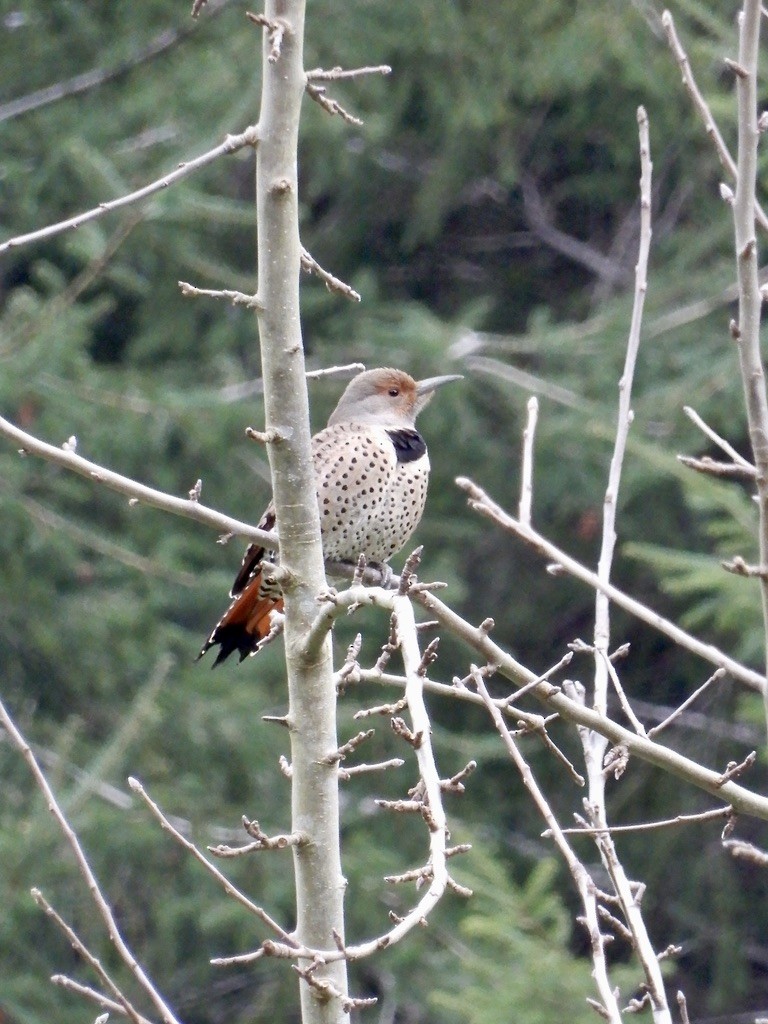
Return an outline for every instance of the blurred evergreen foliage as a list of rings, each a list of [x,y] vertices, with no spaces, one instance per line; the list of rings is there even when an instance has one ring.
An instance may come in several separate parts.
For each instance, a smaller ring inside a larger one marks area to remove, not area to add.
[[[688,404],[746,453],[740,384],[727,334],[733,275],[729,213],[716,194],[722,170],[679,84],[654,3],[610,0],[523,2],[316,0],[308,5],[307,67],[390,63],[393,75],[331,85],[330,92],[366,122],[354,129],[306,102],[300,153],[303,242],[319,261],[362,291],[363,305],[350,307],[308,278],[302,296],[309,363],[398,364],[417,375],[464,371],[465,384],[442,393],[422,418],[434,465],[429,508],[420,532],[427,575],[449,582],[448,600],[476,621],[493,614],[499,639],[535,670],[545,670],[575,637],[591,638],[593,596],[578,583],[548,576],[536,556],[467,512],[452,477],[469,473],[503,504],[515,506],[522,417],[531,388],[543,401],[536,449],[535,520],[556,542],[593,565],[629,317],[638,225],[636,106],[649,109],[655,170],[654,247],[632,434],[621,495],[616,583],[738,656],[761,665],[757,587],[720,571],[719,558],[753,554],[756,515],[748,492],[685,471],[674,455],[714,453],[681,412]],[[245,812],[273,832],[286,827],[287,783],[275,768],[286,739],[259,717],[285,708],[280,650],[212,673],[192,660],[221,607],[241,553],[197,526],[138,506],[7,447],[0,451],[0,689],[44,761],[140,959],[188,1024],[297,1019],[293,979],[280,963],[229,971],[208,966],[210,957],[254,948],[265,936],[127,796],[125,777],[133,773],[202,846],[229,835]],[[130,208],[5,256],[0,265],[0,411],[53,444],[77,435],[79,453],[178,495],[203,478],[205,503],[255,521],[270,493],[264,455],[243,439],[243,426],[260,423],[259,360],[252,314],[222,304],[181,298],[177,281],[254,291],[253,159],[241,152]],[[238,0],[213,5],[190,31],[188,2],[148,0],[139,5],[9,0],[0,7],[0,230],[6,239],[138,188],[258,119],[259,41]],[[463,801],[450,804],[458,834],[478,847],[456,870],[478,892],[473,903],[447,899],[428,932],[355,969],[355,992],[377,994],[391,1021],[409,1022],[579,1019],[592,982],[573,892],[507,759],[479,711],[432,700],[441,769],[450,775],[472,756],[481,762]],[[650,883],[644,904],[657,946],[684,945],[671,977],[698,1014],[766,1007],[767,912],[753,869],[727,860],[712,826],[627,838],[619,845],[632,873]],[[14,751],[0,745],[0,1012],[10,1022],[81,1021],[86,1008],[45,981],[58,970],[93,980],[27,895],[37,884],[119,974],[71,859]],[[405,784],[396,775],[354,781],[345,790],[345,868],[350,880],[350,935],[371,936],[412,895],[386,889],[380,877],[422,863],[424,830],[375,813],[371,796],[400,794]],[[613,641],[633,643],[622,677],[650,725],[704,680],[710,669],[617,611]],[[756,699],[725,682],[670,739],[678,750],[720,768],[763,740]],[[721,58],[732,51],[735,10],[682,0],[672,9],[720,128],[732,144],[735,101]],[[708,801],[641,764],[633,764],[610,798],[617,823],[702,809]],[[291,887],[287,862],[275,856],[226,865],[238,882],[290,925]],[[91,69],[118,69],[136,63],[99,86],[10,118],[5,104]],[[556,809],[566,817],[581,804],[556,763],[530,739],[525,748]],[[362,623],[368,660],[386,637],[386,622],[370,612],[338,628],[340,650]],[[438,666],[443,679],[466,673],[467,653],[445,637]],[[311,384],[314,423],[321,427],[343,384]],[[351,714],[371,694],[352,689],[341,703],[343,735],[356,729]],[[182,35],[151,60],[138,59],[167,30]],[[369,755],[392,756],[392,741],[380,727]],[[744,821],[739,832],[766,845],[758,825]],[[616,974],[628,999],[637,971]],[[249,381],[250,395],[234,401],[232,388]],[[573,672],[588,681],[590,664],[576,661]],[[565,728],[556,739],[577,752]]]

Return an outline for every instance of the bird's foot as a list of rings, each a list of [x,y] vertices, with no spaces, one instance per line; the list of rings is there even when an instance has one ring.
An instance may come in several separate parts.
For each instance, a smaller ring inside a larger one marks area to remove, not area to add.
[[[391,566],[383,562],[368,562],[363,573],[363,583],[370,586],[379,586],[385,589],[395,589],[398,584],[398,579],[393,572]]]

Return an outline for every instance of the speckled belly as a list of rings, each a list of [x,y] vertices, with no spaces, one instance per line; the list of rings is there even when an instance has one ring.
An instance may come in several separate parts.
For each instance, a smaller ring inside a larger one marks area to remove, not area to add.
[[[356,561],[362,552],[368,561],[385,562],[404,547],[420,521],[425,506],[430,463],[426,453],[414,461],[400,462],[390,438],[384,428],[339,426],[321,431],[313,440],[324,555],[327,560]]]

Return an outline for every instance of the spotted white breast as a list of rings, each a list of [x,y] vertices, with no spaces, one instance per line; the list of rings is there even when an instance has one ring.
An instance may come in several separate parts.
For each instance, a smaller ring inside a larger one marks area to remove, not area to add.
[[[362,552],[368,561],[385,562],[403,547],[418,525],[425,507],[430,466],[425,443],[415,429],[390,430],[378,426],[338,424],[325,428],[313,438],[313,445],[324,556],[328,560],[356,561]]]

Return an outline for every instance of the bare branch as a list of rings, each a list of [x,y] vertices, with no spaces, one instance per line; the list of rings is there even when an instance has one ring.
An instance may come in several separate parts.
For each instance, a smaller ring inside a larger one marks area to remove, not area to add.
[[[662,24],[666,31],[669,44],[681,69],[683,83],[691,98],[695,108],[704,122],[705,129],[713,143],[719,160],[733,181],[737,179],[737,167],[718,128],[707,103],[696,84],[687,55],[678,37],[671,12],[664,10],[662,17]],[[768,231],[768,217],[759,205],[755,203],[755,212],[762,227]]]
[[[301,833],[280,834],[272,837],[262,832],[257,821],[246,822],[246,827],[250,834],[255,836],[254,841],[238,847],[234,847],[224,844],[208,847],[209,852],[215,856],[232,859],[257,852],[280,850],[307,845],[309,841],[307,836]]]
[[[326,756],[323,762],[329,764],[337,764],[341,761],[345,760],[347,755],[353,752],[364,742],[372,737],[375,732],[374,728],[369,730],[361,731],[345,743],[339,746],[337,750]]]
[[[669,725],[677,718],[714,683],[724,678],[727,674],[726,669],[720,668],[715,671],[706,681],[671,714],[665,719],[657,725],[650,729],[647,733],[648,738],[652,738]]]
[[[736,812],[768,820],[768,799],[733,782],[720,786],[720,774],[656,742],[640,736],[564,694],[558,688],[542,681],[532,692],[550,711],[556,712],[564,719],[597,732],[601,732],[615,745],[624,745],[630,755],[639,757],[732,805]],[[417,594],[416,600],[447,629],[487,661],[497,666],[499,673],[516,684],[530,683],[537,677],[486,635],[480,633],[477,629],[432,594]],[[431,684],[428,688],[463,699],[461,690],[450,687],[440,690],[438,684]]]
[[[310,81],[330,81],[354,78],[369,75],[374,75],[378,74],[386,76],[392,73],[392,68],[388,65],[380,65],[376,66],[368,66],[352,69],[345,70],[338,66],[328,70],[320,68],[313,69],[306,72],[306,78]]]
[[[179,29],[165,29],[132,55],[111,68],[98,67],[30,93],[0,105],[0,123],[26,114],[66,98],[82,94],[109,82],[119,79],[135,68],[147,63],[181,43],[194,31],[196,26]],[[211,17],[223,10],[230,0],[209,0],[209,13]]]
[[[630,833],[656,830],[662,828],[694,823],[699,823],[721,818],[730,818],[733,814],[733,808],[728,806],[694,814],[682,814],[672,818],[635,824],[621,825],[569,828],[561,829],[564,834],[596,836],[602,834]],[[549,829],[540,834],[546,838],[552,836]]]
[[[721,561],[721,566],[725,571],[743,578],[757,578],[762,580],[768,578],[768,568],[748,564],[743,557],[737,555],[730,560]]]
[[[557,228],[548,210],[533,176],[528,172],[523,172],[520,179],[523,201],[524,215],[531,231],[547,246],[576,263],[585,267],[600,279],[605,280],[613,285],[625,278],[625,272],[615,261],[604,255],[591,245]]]
[[[226,385],[218,389],[217,396],[220,401],[230,403],[244,400],[263,393],[264,383],[262,377],[246,381]],[[366,368],[363,363],[351,363],[342,366],[306,371],[305,375],[308,380],[321,378],[326,376],[341,375],[351,375]]]
[[[355,720],[376,715],[385,715],[390,716],[396,714],[402,710],[407,706],[407,699],[404,697],[395,702],[358,710],[354,716]],[[386,678],[397,678],[399,685],[404,688],[406,683],[405,677],[390,677],[376,669],[372,669],[369,673],[375,677],[377,682]],[[365,677],[365,670],[359,670],[356,674],[355,681],[362,681]]]
[[[51,983],[94,1002],[105,1010],[123,1016],[129,1016],[124,1006],[104,994],[65,975],[56,974],[51,977]],[[137,1012],[134,1019],[140,1024],[153,1024],[150,1020]]]
[[[259,906],[255,904],[231,883],[216,866],[209,861],[196,845],[183,836],[173,825],[137,779],[129,778],[129,785],[144,801],[161,826],[166,831],[212,875],[224,889],[224,891],[257,917],[286,943],[290,944],[294,942],[291,936]]]
[[[616,1024],[620,1024],[621,1016],[614,992],[608,976],[608,968],[605,956],[605,941],[600,929],[595,895],[596,887],[586,868],[576,855],[565,836],[546,798],[538,785],[532,771],[509,730],[499,709],[491,699],[481,674],[477,671],[473,677],[478,691],[519,773],[539,812],[547,823],[551,834],[572,875],[583,904],[585,915],[585,922],[590,939],[594,969],[593,974],[601,998],[605,1018]]]
[[[622,938],[631,944],[633,940],[632,934],[625,924],[612,914],[602,905],[598,905],[597,909],[599,917],[609,925]],[[568,830],[563,831],[568,832]]]
[[[344,767],[339,767],[339,778],[345,781],[355,775],[365,774],[375,772],[384,771],[390,768],[402,767],[405,763],[404,759],[395,757],[381,762],[370,764],[363,763],[352,766]]]
[[[736,762],[732,761],[728,763],[726,770],[720,777],[720,785],[739,777],[753,766],[756,760],[756,750],[749,753],[741,762]]]
[[[40,890],[34,888],[30,891],[36,903],[56,924],[65,936],[72,947],[92,969],[117,1000],[124,1015],[130,1018],[136,1024],[141,1024],[142,1019],[140,1015],[110,976],[97,957],[93,955],[74,930],[69,926],[44,897]]]
[[[301,267],[307,273],[317,275],[325,284],[327,289],[355,302],[361,302],[361,295],[349,285],[321,267],[306,249],[301,249]]]
[[[708,456],[704,456],[699,459],[678,454],[677,459],[682,464],[701,473],[720,478],[728,478],[754,480],[756,476],[756,470],[752,466],[746,467],[736,463],[725,463],[717,461]]]
[[[416,732],[410,729],[402,718],[398,717],[393,717],[390,724],[393,732],[416,750],[420,748],[424,737],[422,732]]]
[[[441,780],[441,788],[445,791],[449,792],[464,793],[465,789],[463,781],[471,775],[477,768],[477,762],[471,759],[461,770],[449,779],[445,780]],[[445,855],[448,856],[447,850]]]
[[[259,431],[250,426],[245,428],[245,436],[252,440],[264,445],[276,443],[287,440],[287,434],[275,428],[265,431]]]
[[[524,735],[529,732],[534,732],[543,742],[545,746],[550,750],[566,769],[574,782],[580,787],[585,785],[585,781],[582,775],[577,771],[572,763],[568,758],[552,740],[547,731],[545,725],[545,720],[541,719],[539,724],[535,727],[527,726],[520,733]]]
[[[690,1024],[690,1021],[687,1008],[687,1004],[685,996],[682,991],[678,991],[676,997],[681,1017],[681,1024]]]
[[[540,676],[516,690],[505,699],[504,704],[507,708],[511,708],[520,698],[534,689],[541,682],[548,681],[555,674],[563,668],[569,665],[573,658],[573,652],[569,651],[563,658]]]
[[[536,397],[531,397],[527,402],[528,417],[523,436],[523,449],[521,471],[521,491],[519,507],[519,521],[529,525],[531,521],[533,481],[533,450],[538,414],[538,401]]]
[[[684,405],[683,410],[686,415],[699,429],[739,466],[747,473],[754,475],[756,471],[754,466],[745,458],[724,438],[714,431],[692,407]]]
[[[48,461],[72,471],[94,482],[102,484],[110,489],[129,496],[134,504],[140,502],[173,514],[192,519],[208,527],[233,536],[241,536],[261,543],[273,549],[279,548],[279,541],[276,534],[261,530],[211,509],[194,500],[180,498],[152,488],[100,466],[83,458],[72,451],[49,444],[18,428],[0,416],[0,433],[18,445],[21,453],[39,456]]]
[[[738,79],[747,79],[749,75],[749,71],[742,65],[730,58],[727,57],[722,60],[724,64]]]
[[[78,866],[102,921],[123,962],[129,969],[142,989],[150,998],[166,1024],[177,1024],[176,1019],[162,997],[141,967],[120,933],[111,908],[103,895],[75,831],[60,807],[26,739],[19,731],[0,700],[0,722],[10,737],[15,747],[26,762],[50,811],[73,852]]]
[[[166,1024],[178,1024],[177,1020],[123,939],[114,917],[77,837],[57,801],[29,745],[19,730],[1,700],[0,702],[0,722],[25,761],[38,787],[43,794],[48,807],[73,853],[79,870],[88,888],[97,910],[120,957],[131,971],[142,989],[148,996]]]
[[[639,253],[636,268],[633,310],[622,376],[619,382],[619,402],[615,441],[604,502],[602,540],[597,576],[602,585],[609,584],[616,538],[616,511],[623,463],[630,426],[632,422],[631,393],[640,340],[642,317],[647,286],[647,270],[651,237],[651,171],[648,117],[641,106],[637,113],[639,133],[641,172],[640,186],[641,225]],[[608,674],[612,676],[620,701],[624,694],[614,667],[608,656],[610,633],[609,597],[602,586],[596,594],[594,639],[595,653],[595,679],[594,706],[602,715],[607,713]],[[604,806],[604,777],[601,770],[606,741],[599,733],[583,738],[590,777],[591,799]],[[624,698],[621,704],[638,732],[644,733],[644,729],[636,719]]]
[[[611,584],[600,580],[599,577],[546,539],[532,527],[524,525],[504,511],[479,487],[468,478],[457,478],[457,485],[469,495],[469,503],[471,507],[522,539],[541,555],[558,565],[565,571],[596,589],[604,592],[614,603],[667,636],[680,645],[719,667],[725,668],[732,676],[758,692],[762,692],[764,676],[740,664],[713,645],[704,643]]]
[[[330,376],[350,376],[363,371],[367,368],[364,363],[356,362],[352,363],[306,371],[306,377],[311,380],[320,379]]]
[[[246,17],[252,22],[264,28],[270,48],[267,60],[274,65],[280,58],[283,39],[288,27],[286,23],[280,19],[270,19],[264,14],[254,14],[250,12],[246,12]]]
[[[149,577],[154,577],[167,580],[177,585],[192,587],[199,585],[199,578],[192,573],[182,570],[173,569],[156,559],[143,556],[102,536],[92,528],[86,529],[49,508],[26,496],[19,496],[16,500],[30,517],[47,528],[69,537],[81,546],[87,548],[116,561]]]
[[[640,735],[646,735],[646,730],[635,714],[627,698],[620,681],[613,659],[609,657],[606,651],[601,649],[599,653],[600,658],[604,660],[608,673],[618,697],[622,709],[636,731]]]
[[[763,297],[760,289],[755,217],[759,135],[757,120],[757,76],[761,19],[760,0],[745,0],[739,25],[739,65],[745,69],[745,76],[737,76],[736,87],[738,106],[738,154],[736,188],[733,209],[737,281],[739,290],[738,323],[735,334],[746,407],[750,438],[756,473],[759,514],[759,565],[768,566],[768,402],[760,339],[760,328]],[[764,632],[763,636],[765,664],[768,673],[768,575],[760,577]],[[768,685],[764,676],[762,689],[766,717],[768,721]]]
[[[740,840],[735,840],[725,839],[722,845],[737,859],[744,859],[760,867],[768,867],[768,852],[762,850],[750,843]]]
[[[147,198],[223,156],[229,155],[249,146],[256,146],[258,142],[258,126],[250,126],[238,135],[228,135],[222,143],[202,155],[182,163],[173,171],[161,178],[125,196],[101,204],[97,207],[41,229],[9,239],[0,245],[0,253],[29,243],[36,242],[82,225],[115,210]]]
[[[306,83],[306,91],[309,96],[331,115],[336,115],[340,116],[342,120],[357,127],[362,126],[364,122],[360,119],[351,114],[337,101],[327,96],[325,87],[316,85],[312,82],[308,80]]]
[[[187,282],[179,281],[178,285],[184,297],[210,297],[229,300],[235,306],[240,305],[252,310],[263,310],[263,305],[257,295],[247,295],[239,291],[227,290],[215,290],[198,288]]]

